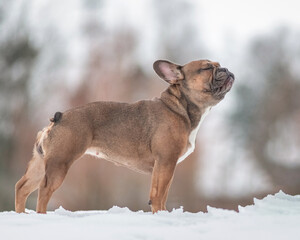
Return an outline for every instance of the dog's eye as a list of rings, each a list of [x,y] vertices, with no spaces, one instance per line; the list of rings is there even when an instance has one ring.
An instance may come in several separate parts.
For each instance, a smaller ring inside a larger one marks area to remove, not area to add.
[[[209,66],[209,67],[197,69],[199,70],[196,72],[200,73],[204,71],[211,70],[213,69],[213,66]]]

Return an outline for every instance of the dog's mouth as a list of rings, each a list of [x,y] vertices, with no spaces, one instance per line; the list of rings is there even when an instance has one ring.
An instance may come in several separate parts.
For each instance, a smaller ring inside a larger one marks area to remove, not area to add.
[[[234,78],[234,74],[228,71],[228,69],[224,68],[217,68],[215,72],[214,77],[210,86],[212,94],[217,98],[223,98],[227,92],[229,92],[234,82],[235,76]]]

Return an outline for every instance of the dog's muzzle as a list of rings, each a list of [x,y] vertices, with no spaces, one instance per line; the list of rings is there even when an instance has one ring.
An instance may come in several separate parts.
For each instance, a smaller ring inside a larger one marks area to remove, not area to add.
[[[215,97],[216,96],[218,98],[223,98],[228,91],[230,91],[231,88],[233,84],[235,78],[233,73],[229,72],[227,68],[217,68],[215,74],[214,78],[211,85],[211,91]]]

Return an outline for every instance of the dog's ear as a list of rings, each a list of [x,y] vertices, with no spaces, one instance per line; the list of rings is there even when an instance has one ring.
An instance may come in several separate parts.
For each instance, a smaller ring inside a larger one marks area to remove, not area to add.
[[[165,60],[158,60],[154,62],[153,67],[153,68],[160,78],[161,78],[170,84],[178,84],[179,82],[180,81],[184,79],[184,75],[181,68],[183,67]]]

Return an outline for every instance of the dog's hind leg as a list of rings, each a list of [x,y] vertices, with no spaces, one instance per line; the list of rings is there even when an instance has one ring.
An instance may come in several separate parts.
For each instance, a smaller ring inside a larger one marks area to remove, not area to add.
[[[71,151],[65,152],[62,151],[63,149],[57,145],[53,149],[48,152],[44,159],[45,163],[45,173],[41,182],[39,186],[37,207],[36,211],[39,213],[46,213],[48,203],[51,197],[55,190],[59,188],[63,182],[65,178],[67,173],[73,162],[83,155],[86,149],[87,148],[83,145],[79,147],[75,144],[71,146],[67,144],[62,146],[63,148],[67,148]]]
[[[27,199],[30,194],[37,189],[40,183],[43,178],[45,171],[45,167],[43,159],[36,153],[35,152],[33,157],[29,163],[26,171],[24,176],[16,183],[15,188],[15,210],[18,214],[19,213],[25,212],[25,207]]]
[[[58,136],[56,135],[52,137],[51,143],[46,141],[45,145],[47,150],[46,155],[44,158],[45,164],[45,173],[41,182],[40,182],[38,194],[37,211],[39,213],[46,213],[48,203],[54,191],[58,189],[61,185],[64,180],[67,173],[73,162],[79,158],[83,155],[87,148],[87,144],[79,144],[75,141],[71,142],[71,138],[80,139],[79,136],[73,135],[75,134],[70,135],[64,134],[64,138],[65,140],[64,144],[57,140]],[[91,141],[86,140],[85,143],[89,143]],[[82,139],[82,140],[84,136],[82,133]]]
[[[61,163],[55,162],[57,163],[53,163],[52,159],[48,159],[48,162],[51,162],[51,164],[46,164],[45,174],[43,179],[40,184],[39,189],[38,196],[37,209],[36,209],[38,213],[46,213],[48,203],[54,191],[58,189],[61,185],[68,171],[70,166],[69,166],[63,162]]]
[[[34,151],[34,159],[30,162],[28,170],[22,179],[16,184],[16,212],[24,212],[26,199],[31,192],[39,187],[37,207],[37,212],[42,213],[46,213],[47,206],[52,194],[62,183],[72,163],[81,156],[82,156],[91,143],[92,139],[92,135],[90,130],[89,125],[81,124],[79,128],[75,120],[82,120],[74,113],[65,114],[65,119],[63,119],[61,113],[56,113],[49,126],[38,133]]]

